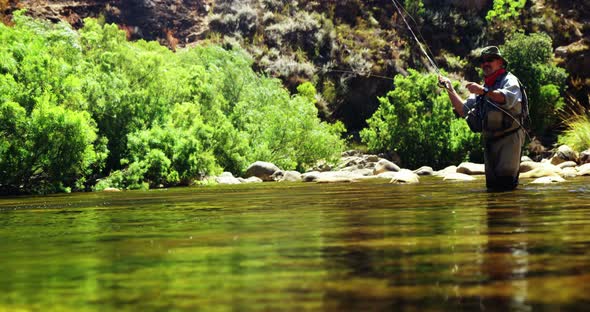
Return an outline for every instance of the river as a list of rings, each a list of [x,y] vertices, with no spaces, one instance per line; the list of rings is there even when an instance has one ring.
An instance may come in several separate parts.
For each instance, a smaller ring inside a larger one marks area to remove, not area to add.
[[[417,185],[396,185],[381,181],[328,184],[303,183],[283,184],[279,183],[166,189],[113,193],[80,193],[45,196],[0,198],[0,311],[417,311],[569,311],[590,309],[590,189],[587,178],[577,178],[563,184],[541,185],[525,184],[510,193],[487,193],[482,178],[469,183],[449,183],[427,176]]]

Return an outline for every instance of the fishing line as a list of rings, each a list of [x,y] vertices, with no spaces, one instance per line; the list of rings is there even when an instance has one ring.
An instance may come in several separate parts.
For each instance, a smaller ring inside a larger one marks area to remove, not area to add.
[[[415,21],[408,12],[404,9],[402,10],[403,6],[396,1],[398,0],[392,0],[392,2],[396,8],[403,21],[407,27],[422,52],[426,57],[430,64],[435,70],[437,74],[440,74],[440,71],[435,61],[430,56],[426,50],[424,49],[424,45],[428,46],[425,44],[423,45],[417,36],[408,22],[405,17],[404,12],[405,11],[408,16],[416,23]],[[422,36],[421,33],[420,36]]]

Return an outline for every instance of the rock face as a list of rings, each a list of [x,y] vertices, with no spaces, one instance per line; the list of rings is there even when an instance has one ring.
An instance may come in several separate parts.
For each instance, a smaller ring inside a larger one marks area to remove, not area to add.
[[[273,176],[274,173],[280,170],[277,166],[271,163],[267,162],[257,161],[248,167],[246,171],[245,176],[247,178],[254,176],[259,178],[264,181],[274,181]]]
[[[129,39],[137,39],[156,40],[163,44],[173,48],[178,44],[193,42],[204,38],[204,33],[207,29],[206,17],[214,0],[186,0],[182,1],[170,0],[132,0],[120,1],[116,0],[106,1],[89,0],[85,1],[75,1],[59,0],[51,1],[29,0],[21,0],[19,6],[27,9],[27,13],[32,16],[45,18],[54,22],[65,20],[77,28],[83,27],[83,18],[105,16],[106,22],[117,24],[126,31]]]

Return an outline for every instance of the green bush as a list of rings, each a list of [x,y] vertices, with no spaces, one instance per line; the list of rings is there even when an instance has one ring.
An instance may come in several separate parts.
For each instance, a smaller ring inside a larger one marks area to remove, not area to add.
[[[561,95],[563,92],[567,75],[564,69],[557,67],[553,60],[553,53],[552,42],[549,36],[540,33],[528,35],[518,33],[511,36],[501,48],[505,56],[509,63],[509,70],[517,76],[527,88],[527,93],[529,100],[529,106],[532,124],[532,132],[540,136],[544,134],[559,121],[558,116],[559,111],[564,107],[564,101]]]
[[[417,167],[423,165],[429,165],[439,168],[465,160],[480,153],[479,137],[471,132],[463,120],[455,118],[448,96],[437,87],[437,76],[432,74],[424,75],[410,68],[408,77],[399,75],[394,78],[395,89],[389,92],[386,97],[380,98],[380,106],[371,118],[367,119],[368,127],[362,130],[360,134],[362,141],[366,143],[370,150],[376,152],[395,152],[400,155],[403,165],[409,167]]]
[[[95,151],[93,144],[97,137],[94,123],[86,112],[75,112],[47,102],[47,98],[42,98],[30,114],[21,106],[17,103],[7,102],[0,103],[0,193],[32,192],[41,193],[46,193],[80,188],[85,176],[89,173],[89,167],[101,159]]]
[[[219,46],[205,45],[173,52],[155,42],[128,42],[123,31],[114,25],[105,25],[88,18],[79,33],[66,24],[52,24],[35,20],[16,12],[14,28],[0,24],[0,38],[5,44],[0,47],[0,132],[0,192],[49,192],[81,188],[98,180],[95,190],[110,187],[132,189],[159,186],[187,185],[194,181],[226,170],[240,175],[250,163],[258,160],[274,162],[285,169],[305,169],[321,159],[331,160],[344,149],[340,136],[344,129],[340,124],[330,125],[319,121],[315,104],[316,88],[309,83],[303,84],[298,95],[291,95],[278,80],[261,76],[253,71],[251,58],[241,49],[227,50]]]

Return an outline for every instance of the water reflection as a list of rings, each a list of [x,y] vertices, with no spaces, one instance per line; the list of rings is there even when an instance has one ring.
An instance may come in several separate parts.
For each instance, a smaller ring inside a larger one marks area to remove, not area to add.
[[[584,190],[584,181],[564,186],[526,187],[510,193],[486,193],[483,182],[447,184],[426,179],[418,186],[403,186],[377,182],[353,184],[316,185],[265,185],[115,194],[75,194],[68,196],[0,201],[0,310],[120,311],[155,310],[193,311],[214,306],[221,310],[342,311],[386,310],[403,311],[492,311],[581,310],[588,307],[590,288],[590,194]]]
[[[528,249],[528,226],[530,222],[528,218],[528,208],[523,201],[518,201],[518,196],[502,193],[488,193],[486,200],[488,242],[484,254],[484,262],[482,266],[487,275],[486,284],[495,287],[497,292],[508,295],[482,299],[482,308],[491,307],[498,310],[511,311],[529,311],[533,308],[526,302],[528,295],[528,286],[527,275],[529,270]]]

